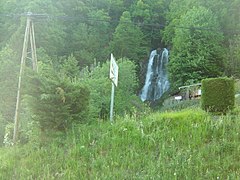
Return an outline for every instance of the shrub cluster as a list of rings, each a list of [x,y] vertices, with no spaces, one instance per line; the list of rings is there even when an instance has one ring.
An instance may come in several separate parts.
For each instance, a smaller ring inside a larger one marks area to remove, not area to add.
[[[225,77],[221,78],[210,78],[202,80],[202,90],[201,105],[204,110],[211,112],[221,113],[225,114],[228,110],[232,110],[234,106],[235,100],[234,93],[235,95],[234,86],[234,80],[229,78],[223,78]]]
[[[46,65],[42,65],[39,73],[30,78],[29,82],[28,92],[26,98],[28,101],[28,106],[35,120],[39,123],[42,130],[47,130],[49,129],[54,130],[58,130],[62,131],[68,129],[73,123],[82,122],[86,120],[88,116],[90,91],[81,82],[77,80],[75,81],[60,74],[50,67]]]

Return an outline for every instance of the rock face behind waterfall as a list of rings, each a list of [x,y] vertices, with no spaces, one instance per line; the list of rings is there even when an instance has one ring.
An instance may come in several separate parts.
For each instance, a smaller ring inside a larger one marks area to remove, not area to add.
[[[162,51],[158,52],[157,50],[153,50],[150,55],[147,70],[146,76],[145,83],[140,95],[141,100],[144,101],[148,100],[149,101],[154,101],[160,98],[163,94],[165,92],[169,89],[169,83],[167,75],[168,54],[168,50],[164,48]]]

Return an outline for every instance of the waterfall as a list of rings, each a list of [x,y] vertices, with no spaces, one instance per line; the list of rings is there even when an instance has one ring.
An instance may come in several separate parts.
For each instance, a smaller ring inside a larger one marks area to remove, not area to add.
[[[150,55],[147,70],[145,82],[144,86],[141,92],[140,97],[142,101],[148,100],[150,101],[154,101],[160,98],[163,94],[165,92],[169,89],[169,83],[167,75],[168,54],[168,50],[164,47],[163,51],[153,50]]]

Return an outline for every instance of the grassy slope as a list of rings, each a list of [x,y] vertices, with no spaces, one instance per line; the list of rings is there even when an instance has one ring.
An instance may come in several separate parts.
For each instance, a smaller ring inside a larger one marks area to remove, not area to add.
[[[156,113],[140,119],[126,117],[125,119],[118,119],[114,125],[110,125],[107,121],[90,125],[82,125],[73,129],[65,136],[58,135],[55,139],[48,139],[43,146],[37,142],[33,142],[24,146],[12,148],[4,148],[0,149],[0,179],[109,179],[219,179],[240,179],[240,158],[239,154],[240,150],[240,120],[239,116],[232,117],[228,116],[222,117],[213,117],[200,110],[184,110],[179,112],[167,113]]]

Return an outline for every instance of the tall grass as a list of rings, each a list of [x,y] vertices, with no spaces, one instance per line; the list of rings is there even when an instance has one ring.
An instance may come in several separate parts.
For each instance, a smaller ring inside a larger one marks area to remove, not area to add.
[[[65,135],[57,135],[57,137],[45,139],[42,143],[36,142],[17,147],[7,148],[0,149],[0,179],[90,179],[240,179],[240,173],[239,155],[240,149],[240,125],[239,116],[217,116],[213,117],[206,113],[198,109],[189,109],[177,112],[165,113],[155,113],[139,119],[127,117],[123,118],[118,118],[112,126],[109,122],[100,122],[89,125],[83,125],[74,127]]]

